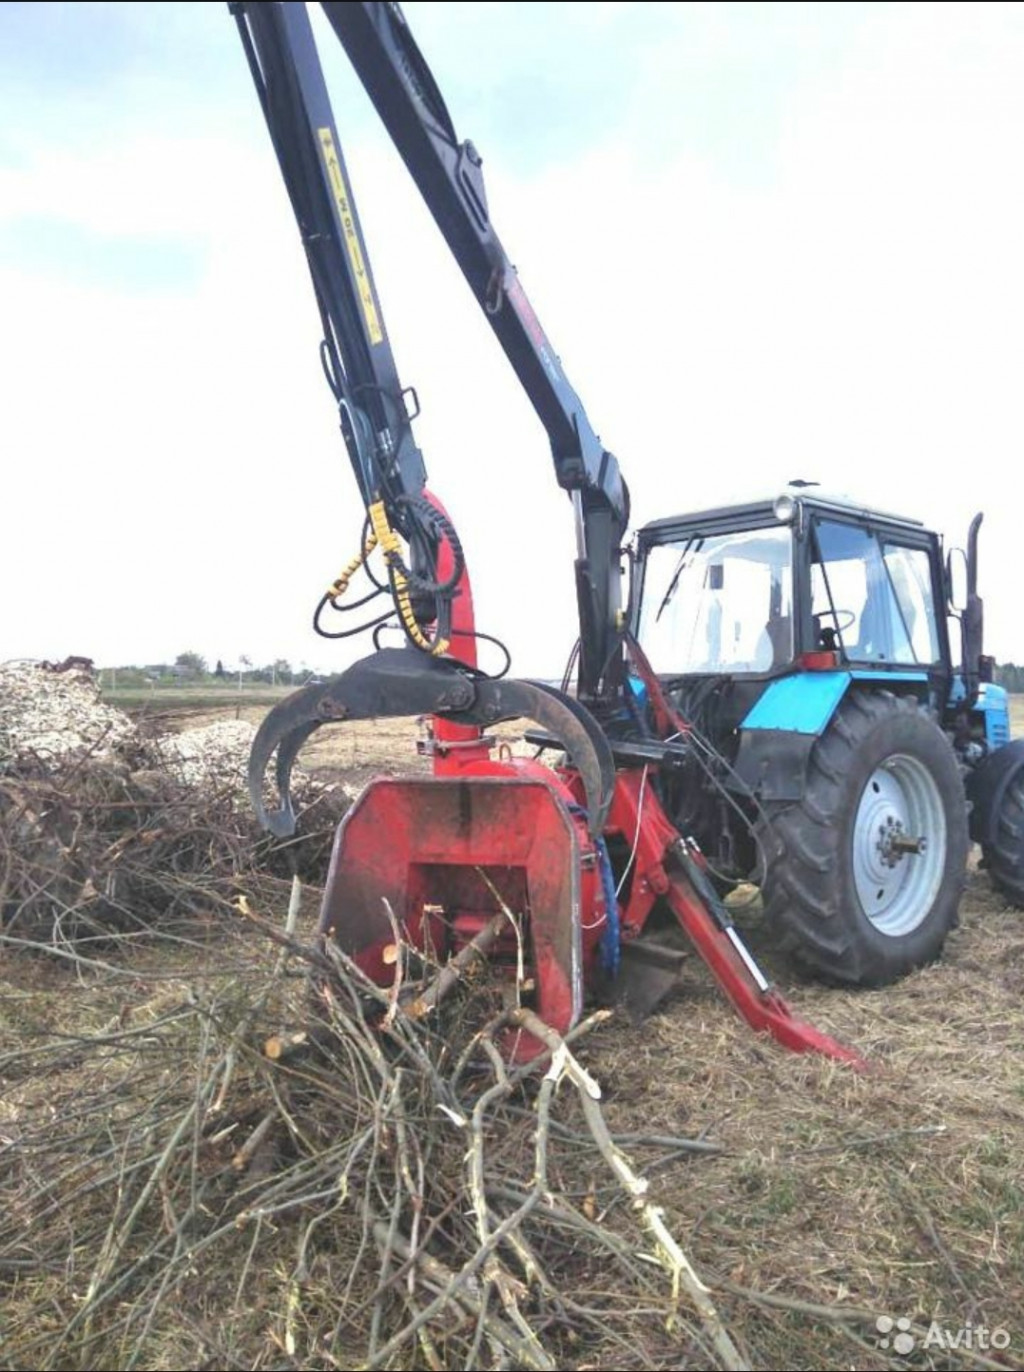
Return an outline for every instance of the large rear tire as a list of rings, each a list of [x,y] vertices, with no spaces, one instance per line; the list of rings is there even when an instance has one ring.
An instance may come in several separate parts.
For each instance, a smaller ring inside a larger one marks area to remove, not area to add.
[[[882,691],[850,693],[811,752],[802,802],[777,809],[761,832],[767,866],[762,891],[766,916],[784,948],[805,965],[829,979],[859,985],[885,985],[938,956],[956,919],[965,879],[968,844],[967,807],[958,765],[946,736],[914,700]]]
[[[1024,767],[1019,767],[1003,793],[996,818],[992,844],[983,845],[983,858],[991,881],[996,890],[1016,907],[1024,909]]]

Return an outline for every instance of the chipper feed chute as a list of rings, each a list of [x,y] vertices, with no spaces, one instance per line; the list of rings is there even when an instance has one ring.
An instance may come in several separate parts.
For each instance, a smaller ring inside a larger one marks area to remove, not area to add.
[[[401,939],[442,966],[468,945],[504,907],[514,913],[489,953],[490,961],[507,972],[512,987],[518,965],[528,964],[534,984],[530,999],[542,1019],[564,1035],[579,1018],[583,1010],[585,959],[593,961],[594,938],[583,941],[582,902],[593,905],[593,845],[580,818],[572,814],[553,788],[541,780],[495,777],[376,780],[363,792],[338,828],[322,908],[320,936],[334,939],[362,970],[381,985],[394,979],[388,959],[399,925]],[[541,1048],[532,1038],[509,1045],[511,1058],[531,1058]]]

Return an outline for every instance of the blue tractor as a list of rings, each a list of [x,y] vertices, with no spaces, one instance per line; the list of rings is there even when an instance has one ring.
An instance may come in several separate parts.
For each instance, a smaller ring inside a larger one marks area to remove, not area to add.
[[[944,558],[941,538],[916,521],[865,508],[801,482],[773,498],[651,522],[636,536],[630,627],[694,741],[661,776],[668,810],[680,831],[695,838],[722,883],[746,879],[760,884],[766,918],[782,946],[807,967],[833,981],[882,986],[937,956],[957,919],[971,840],[981,845],[982,860],[998,893],[1024,909],[1024,739],[1010,740],[1007,692],[991,681],[993,662],[982,653],[982,604],[977,592],[977,545],[981,514],[971,524],[967,551]],[[954,666],[948,623],[959,624],[961,666]]]

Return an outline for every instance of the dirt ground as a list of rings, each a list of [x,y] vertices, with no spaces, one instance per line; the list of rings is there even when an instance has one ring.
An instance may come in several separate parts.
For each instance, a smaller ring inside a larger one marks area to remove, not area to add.
[[[415,719],[382,719],[322,728],[312,738],[301,754],[303,765],[312,772],[337,776],[343,773],[350,780],[364,781],[376,773],[394,775],[406,772],[423,774],[429,771],[429,760],[416,756],[416,739],[425,735]],[[146,712],[146,716],[157,730],[175,731],[199,727],[219,720],[239,718],[258,726],[268,711],[263,705],[231,705],[220,707],[161,709]],[[1011,729],[1015,737],[1024,735],[1024,696],[1013,696],[1011,700]],[[522,738],[522,725],[512,723],[499,726],[495,733],[503,740],[515,742]]]
[[[1024,1358],[1024,916],[994,895],[974,862],[958,926],[939,962],[880,992],[843,992],[805,981],[776,958],[759,925],[756,900],[737,915],[755,952],[799,1014],[864,1053],[872,1069],[861,1076],[824,1059],[790,1054],[750,1034],[694,959],[682,990],[639,1027],[617,1016],[581,1043],[579,1055],[601,1085],[607,1119],[640,1168],[752,1367],[765,1368],[1020,1368]],[[115,1121],[149,1095],[166,1117],[176,1074],[188,1085],[191,1055],[208,1055],[215,1028],[233,1022],[256,1034],[276,1026],[265,998],[253,1010],[246,988],[260,950],[220,914],[201,928],[75,964],[0,948],[0,1185],[8,1191],[0,1227],[0,1367],[121,1366],[353,1366],[323,1342],[332,1318],[308,1313],[325,1295],[300,1292],[311,1333],[296,1346],[295,1227],[288,1215],[200,1261],[166,1313],[156,1303],[143,1321],[130,1282],[146,1270],[108,1216],[131,1208],[99,1187],[101,1160],[128,1142]],[[324,730],[301,759],[313,775],[359,785],[372,775],[427,769],[414,750],[415,722],[386,721]],[[581,1369],[707,1366],[696,1346],[667,1333],[656,1314],[637,1327],[636,1346],[581,1347],[564,1365]],[[575,1164],[571,1153],[552,1167],[552,1183],[568,1204],[624,1224],[629,1209],[591,1160]],[[83,1315],[100,1272],[110,1280],[123,1262],[128,1295],[107,1305],[119,1343]],[[180,1234],[181,1190],[166,1167],[151,1190],[155,1221]],[[214,1003],[202,1034],[186,1049],[169,1035],[190,1006]],[[235,716],[233,709],[165,714],[158,727],[174,730]],[[307,935],[316,919],[317,890],[306,887],[297,930]],[[284,884],[262,913],[280,925],[287,893]],[[603,1289],[599,1268],[584,1274],[588,1296]],[[1014,701],[1014,733],[1024,733],[1024,701]],[[720,1151],[680,1151],[680,1137]],[[27,1166],[41,1201],[27,1204]],[[258,724],[262,709],[241,712]],[[160,1141],[144,1145],[160,1159]]]
[[[385,718],[322,728],[315,733],[300,754],[300,763],[310,774],[331,781],[344,781],[348,786],[361,787],[375,776],[430,775],[430,758],[417,752],[417,741],[426,741],[426,729],[414,718]],[[173,732],[201,727],[225,719],[242,719],[257,727],[268,712],[264,706],[236,705],[220,708],[180,709],[153,712],[148,715],[150,726],[159,731]],[[523,742],[524,723],[515,721],[498,725],[493,735],[517,753],[535,751]]]

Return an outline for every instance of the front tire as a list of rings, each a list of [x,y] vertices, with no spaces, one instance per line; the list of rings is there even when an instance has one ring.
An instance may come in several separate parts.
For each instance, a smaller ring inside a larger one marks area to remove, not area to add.
[[[784,948],[810,968],[831,980],[869,986],[885,985],[938,956],[949,931],[955,925],[966,874],[968,844],[967,807],[958,765],[945,735],[915,700],[882,691],[850,692],[810,754],[803,800],[775,811],[761,833],[767,866],[762,891],[766,916]]]

